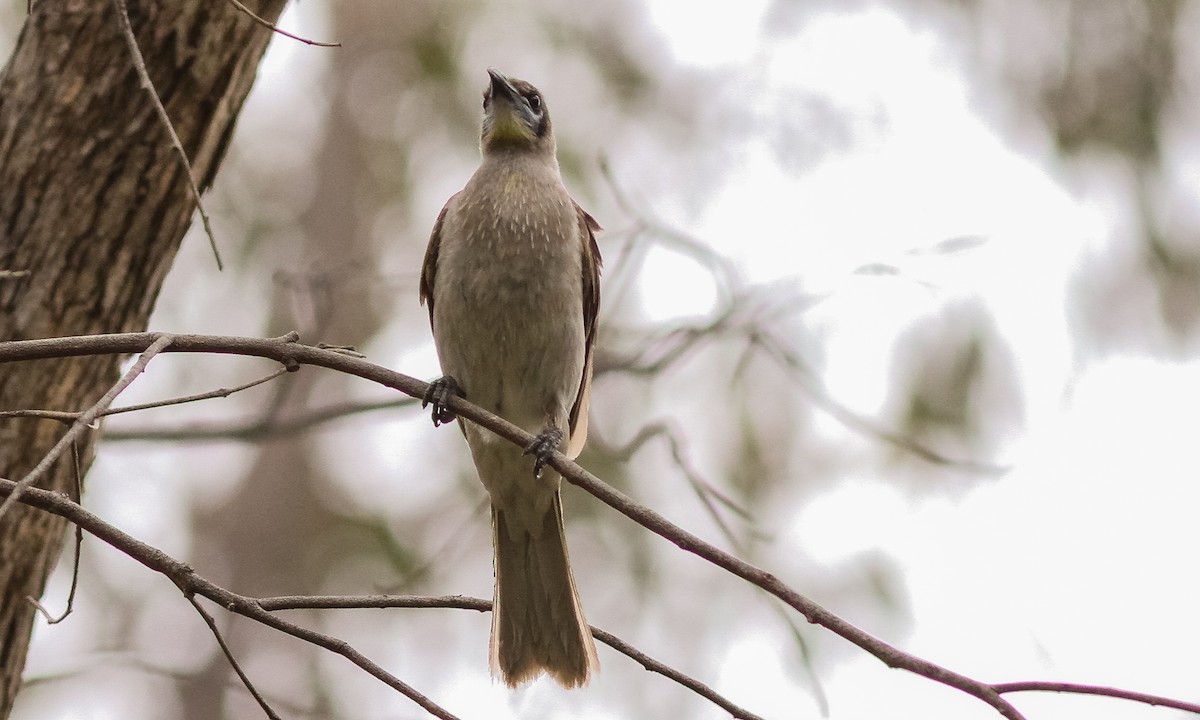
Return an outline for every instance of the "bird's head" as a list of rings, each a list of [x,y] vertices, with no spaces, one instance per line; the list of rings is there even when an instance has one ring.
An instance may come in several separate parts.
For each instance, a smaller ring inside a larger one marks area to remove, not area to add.
[[[484,92],[483,100],[484,116],[481,135],[481,146],[485,155],[492,151],[503,150],[530,151],[554,155],[555,147],[549,114],[541,93],[529,83],[521,80],[508,78],[493,68],[489,68],[490,83]]]

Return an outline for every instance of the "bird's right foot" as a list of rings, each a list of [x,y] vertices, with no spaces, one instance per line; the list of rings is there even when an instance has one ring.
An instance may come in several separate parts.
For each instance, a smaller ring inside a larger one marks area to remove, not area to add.
[[[422,409],[432,405],[432,420],[435,427],[452,422],[456,419],[456,415],[447,406],[450,397],[455,396],[462,398],[467,397],[459,384],[452,376],[446,375],[430,383],[426,392],[422,399]]]
[[[524,455],[532,455],[534,459],[534,477],[540,477],[542,469],[548,462],[551,455],[560,450],[564,437],[563,432],[556,427],[549,425],[524,450]]]

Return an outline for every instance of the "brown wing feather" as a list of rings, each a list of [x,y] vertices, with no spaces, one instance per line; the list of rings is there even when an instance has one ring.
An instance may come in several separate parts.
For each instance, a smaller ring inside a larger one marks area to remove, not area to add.
[[[433,325],[434,299],[434,285],[436,277],[438,255],[440,247],[442,229],[444,220],[451,203],[457,198],[457,194],[450,198],[440,212],[434,224],[423,261],[419,287],[419,299],[422,304],[426,304],[428,309],[431,329]]]
[[[594,218],[575,203],[579,219],[580,248],[582,257],[582,309],[585,332],[585,362],[579,390],[569,416],[570,435],[566,454],[572,458],[577,457],[585,444],[588,427],[588,414],[593,367],[593,360],[597,321],[600,301],[600,275],[602,259],[594,233],[602,229]]]

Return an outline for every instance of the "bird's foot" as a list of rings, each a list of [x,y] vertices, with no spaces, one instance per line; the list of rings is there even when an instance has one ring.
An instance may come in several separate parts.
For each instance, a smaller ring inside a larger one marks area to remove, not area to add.
[[[548,426],[524,450],[524,455],[534,455],[534,476],[539,478],[543,468],[547,463],[551,454],[559,450],[564,438],[563,432],[555,426]]]
[[[431,383],[422,399],[422,410],[432,404],[432,420],[435,427],[452,422],[456,419],[456,415],[446,406],[450,397],[455,396],[462,398],[467,397],[459,384],[452,376],[446,375]]]

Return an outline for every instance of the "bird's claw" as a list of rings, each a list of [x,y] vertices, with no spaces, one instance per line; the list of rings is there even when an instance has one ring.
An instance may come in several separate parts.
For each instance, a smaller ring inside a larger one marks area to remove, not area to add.
[[[543,468],[547,463],[551,454],[559,450],[564,438],[563,432],[558,428],[551,426],[543,430],[524,450],[524,455],[534,455],[534,476],[539,478]]]
[[[429,384],[428,388],[422,399],[421,408],[423,409],[432,404],[432,420],[435,427],[453,422],[457,417],[447,406],[450,397],[454,396],[465,398],[465,394],[458,382],[452,377],[448,375],[440,378]]]

